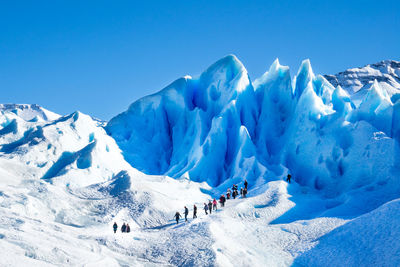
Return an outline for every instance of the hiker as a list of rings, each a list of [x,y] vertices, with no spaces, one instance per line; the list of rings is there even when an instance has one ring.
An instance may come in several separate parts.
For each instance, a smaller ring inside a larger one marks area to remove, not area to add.
[[[238,194],[238,191],[236,190],[234,190],[232,195],[234,199],[235,199]]]
[[[227,192],[226,196],[227,194],[227,199],[230,199],[231,193],[230,188],[229,190],[228,188]]]
[[[232,195],[233,197],[233,193],[236,189],[237,191],[237,185],[233,184],[232,189]]]
[[[203,209],[205,210],[205,214],[208,215],[207,210],[208,212],[208,206],[205,202],[204,204],[204,208]]]
[[[240,193],[243,198],[243,188],[241,186],[240,191]]]
[[[179,214],[178,210],[174,216],[178,225],[179,222],[180,217],[181,218],[180,212]]]
[[[126,225],[124,222],[121,228],[121,232],[123,233],[126,232]]]
[[[189,211],[187,207],[185,205],[184,210],[185,221],[187,221],[187,217],[189,213]]]
[[[220,197],[219,201],[222,208],[223,206],[224,208],[224,204],[226,200],[224,195],[222,194]]]
[[[247,193],[247,188],[244,188],[243,191],[243,197],[246,197]]]
[[[126,224],[126,232],[129,233],[130,232],[130,228],[129,224]]]
[[[196,218],[197,218],[197,207],[198,206],[194,205],[193,210],[193,219]]]
[[[114,222],[113,226],[114,234],[115,234],[118,228],[118,226],[116,222]]]
[[[213,209],[216,210],[217,210],[217,202],[215,198],[213,200]]]
[[[248,183],[246,179],[245,178],[244,184],[246,190],[248,187]]]
[[[212,203],[210,199],[208,204],[209,212],[211,215],[212,211]]]
[[[291,175],[289,174],[288,173],[286,181],[289,183],[291,182]]]

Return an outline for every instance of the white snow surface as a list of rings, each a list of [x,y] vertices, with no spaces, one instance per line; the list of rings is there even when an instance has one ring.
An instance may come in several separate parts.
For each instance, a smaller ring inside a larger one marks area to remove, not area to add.
[[[296,76],[292,79],[288,67],[281,66],[277,59],[264,75],[252,83],[245,68],[235,56],[227,56],[213,65],[197,78],[187,76],[176,81],[160,92],[132,104],[128,110],[111,120],[105,128],[103,123],[78,111],[61,117],[35,105],[1,105],[0,122],[0,266],[398,266],[400,262],[400,236],[399,127],[400,102],[396,102],[379,81],[373,83],[359,105],[354,104],[350,95],[340,86],[335,87],[322,76],[313,74],[309,60],[303,62]],[[220,207],[210,215],[204,215],[203,204],[225,192],[233,183],[243,187],[244,177],[250,182],[248,197],[228,200],[225,207]],[[185,205],[190,209],[189,221],[176,224],[172,217],[177,210],[182,214]],[[132,233],[111,232],[114,221],[120,226],[125,222],[129,223]],[[192,219],[193,204],[198,206],[198,219]],[[291,185],[283,180],[288,172],[293,176]]]

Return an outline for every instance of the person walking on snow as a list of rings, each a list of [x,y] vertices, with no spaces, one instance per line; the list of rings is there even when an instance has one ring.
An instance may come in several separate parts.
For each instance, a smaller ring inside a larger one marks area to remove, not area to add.
[[[194,205],[193,210],[193,219],[196,218],[197,218],[197,207],[198,206]]]
[[[244,184],[246,190],[248,186],[248,183],[246,179],[245,178]]]
[[[114,234],[115,234],[118,228],[118,226],[116,222],[114,222],[113,226]]]
[[[126,232],[126,225],[124,222],[121,228],[121,232],[123,233]]]
[[[204,208],[203,209],[205,210],[205,214],[208,215],[208,211],[207,213],[208,209],[208,206],[205,202],[204,204]]]
[[[179,220],[181,217],[180,213],[177,211],[174,217],[176,219],[177,225],[179,222]]]
[[[126,224],[126,232],[129,233],[130,233],[130,228],[129,224]]]
[[[184,210],[185,221],[187,221],[187,217],[189,213],[189,211],[187,207],[185,205]]]
[[[241,186],[240,193],[243,198],[243,188]]]
[[[238,194],[238,191],[235,189],[232,194],[233,198],[235,199]]]
[[[217,210],[217,202],[215,198],[213,200],[213,209],[216,210]]]
[[[289,174],[288,173],[286,181],[289,183],[291,183],[291,175]]]
[[[247,193],[247,188],[244,188],[243,191],[243,197],[246,197]]]
[[[232,189],[232,195],[233,197],[233,193],[236,189],[237,191],[237,185],[233,184]]]
[[[211,215],[212,211],[212,203],[210,199],[208,204],[209,212]]]
[[[222,194],[220,197],[219,202],[220,200],[221,207],[224,207],[224,204],[226,200],[225,196]]]

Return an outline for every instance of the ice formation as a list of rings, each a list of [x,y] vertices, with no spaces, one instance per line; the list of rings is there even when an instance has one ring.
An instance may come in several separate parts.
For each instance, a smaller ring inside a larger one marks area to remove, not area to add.
[[[263,76],[252,82],[242,63],[234,56],[227,56],[214,64],[197,78],[185,77],[174,82],[158,93],[144,98],[132,104],[127,111],[113,118],[106,126],[107,132],[116,139],[127,161],[140,170],[149,174],[163,174],[177,178],[187,175],[194,181],[206,181],[210,186],[222,188],[246,178],[253,184],[261,184],[284,176],[288,172],[292,173],[298,183],[324,193],[328,197],[334,198],[350,192],[371,191],[378,196],[368,207],[359,207],[361,213],[372,209],[396,197],[399,191],[398,176],[392,174],[398,172],[396,161],[397,141],[394,137],[398,134],[395,110],[390,95],[382,85],[376,81],[367,89],[364,97],[359,105],[354,104],[350,95],[340,86],[335,87],[324,77],[313,73],[309,60],[303,61],[296,76],[292,79],[288,67],[281,66],[277,59]]]

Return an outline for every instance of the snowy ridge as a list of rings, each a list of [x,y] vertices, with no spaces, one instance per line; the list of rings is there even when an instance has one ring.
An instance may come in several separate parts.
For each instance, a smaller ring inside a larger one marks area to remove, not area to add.
[[[56,119],[60,117],[60,115],[43,108],[38,105],[34,104],[0,104],[0,112],[12,112],[16,114],[23,119],[27,121],[34,120],[52,120]]]

